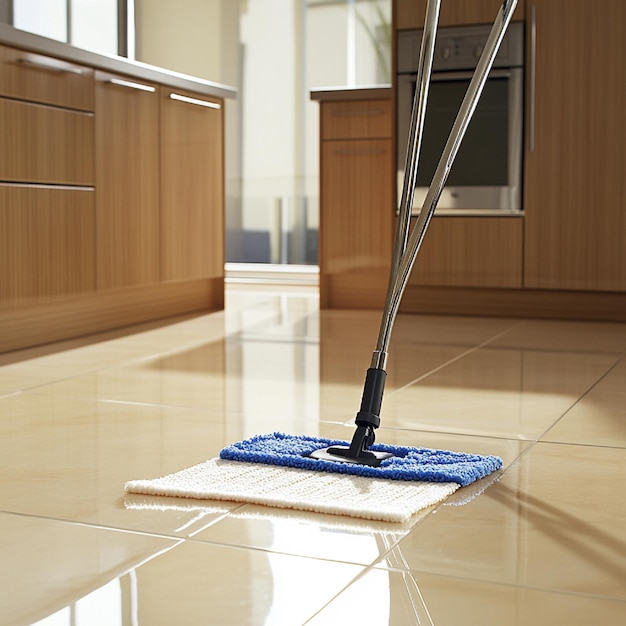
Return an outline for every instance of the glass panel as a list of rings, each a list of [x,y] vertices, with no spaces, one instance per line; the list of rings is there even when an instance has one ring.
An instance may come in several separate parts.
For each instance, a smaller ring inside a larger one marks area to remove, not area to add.
[[[61,41],[67,41],[67,7],[66,0],[14,0],[13,11],[13,23],[16,28]]]
[[[227,136],[227,150],[240,151],[240,179],[228,181],[227,260],[231,263],[318,264],[319,182],[319,104],[310,100],[310,90],[321,87],[352,87],[390,83],[390,48],[391,0],[266,0],[262,2],[242,4],[239,30],[241,49],[241,81],[238,87],[239,127]]]
[[[117,55],[118,49],[118,16],[117,12],[118,6],[118,0],[71,0],[71,43],[78,47],[111,55]]]
[[[451,186],[508,186],[508,96],[509,90],[507,78],[491,78],[486,83],[480,100],[470,123],[450,173],[447,184]],[[470,81],[438,81],[431,84],[423,134],[423,147],[421,153],[416,185],[425,187],[429,186]]]
[[[391,84],[391,9],[390,2],[383,0],[360,0],[354,4],[355,24],[355,36],[354,40],[355,56],[355,79],[357,85],[372,85]]]
[[[391,84],[391,0],[309,0],[307,11],[307,71],[310,86],[318,87],[323,86],[349,87]]]

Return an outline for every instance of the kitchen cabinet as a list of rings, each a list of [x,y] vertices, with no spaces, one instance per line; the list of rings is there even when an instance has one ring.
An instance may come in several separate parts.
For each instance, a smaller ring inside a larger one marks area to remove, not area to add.
[[[492,23],[502,5],[502,0],[442,0],[440,8],[439,26],[447,26],[465,24],[481,24]],[[395,28],[400,29],[423,28],[427,4],[427,0],[394,0],[395,18]],[[518,0],[518,4],[513,15],[513,20],[524,20],[525,0]]]
[[[96,179],[97,286],[100,290],[128,287],[160,282],[159,151],[159,87],[155,84],[99,71],[96,74]]]
[[[626,27],[626,4],[621,0],[528,0],[528,26],[535,25],[535,50],[529,45],[527,149],[525,163],[525,288],[600,291],[626,291],[626,212],[623,205],[626,194],[626,118],[623,111],[626,98],[626,45],[623,34]]]
[[[521,288],[522,284],[523,218],[511,217],[458,217],[443,217],[433,216],[409,281],[409,286],[422,285],[453,287]]]
[[[622,34],[626,26],[626,4],[618,0],[528,0],[518,3],[514,19],[526,19],[525,114],[523,216],[434,216],[402,299],[402,312],[626,321],[626,214],[623,200],[626,195],[626,116],[622,115],[626,94],[626,46]],[[375,175],[378,185],[387,166],[381,153],[378,168],[331,152],[332,147],[344,150],[386,138],[367,136],[369,121],[356,124],[347,113],[328,119],[331,101],[357,99],[354,90],[311,96],[322,101],[320,276],[322,306],[342,308],[364,307],[382,309],[387,265],[371,251],[381,244],[381,255],[391,255],[393,208],[389,212],[391,223],[382,225],[371,198],[361,196],[356,203],[367,209],[361,214],[349,204],[364,190],[357,183]],[[441,24],[491,22],[501,1],[473,0],[442,0]],[[414,28],[425,11],[425,2],[398,2],[394,3],[395,28]],[[375,202],[393,202],[395,179],[395,157],[390,156],[391,168],[386,201],[380,195]],[[335,234],[347,230],[345,238]]]
[[[0,257],[0,353],[181,314],[224,308],[224,202],[223,99],[237,95],[232,88],[115,57],[103,56],[0,24]]]
[[[223,113],[220,101],[191,92],[161,88],[160,144],[161,174],[161,280],[166,281],[224,277],[224,230]]]
[[[393,191],[392,186],[394,162],[391,135],[391,99],[372,99],[321,102],[320,201],[320,292],[321,306],[325,308],[382,308],[385,297],[393,237]]]
[[[93,72],[86,67],[0,45],[0,209],[0,309],[10,309],[89,292],[95,288],[95,265],[94,134],[93,97],[86,95],[93,91]]]

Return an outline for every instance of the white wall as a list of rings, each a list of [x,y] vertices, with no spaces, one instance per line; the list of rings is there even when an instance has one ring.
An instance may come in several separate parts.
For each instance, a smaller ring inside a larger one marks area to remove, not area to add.
[[[136,56],[137,60],[219,83],[232,84],[237,80],[238,54],[237,36],[238,32],[238,2],[230,0],[140,0],[135,0],[136,40]]]
[[[386,15],[390,15],[391,0],[338,0],[334,2],[310,0],[136,0],[136,60],[233,86],[238,90],[237,100],[226,102],[226,226],[229,233],[246,232],[246,237],[230,237],[230,247],[245,253],[270,241],[270,249],[275,251],[278,204],[286,205],[285,220],[294,231],[318,228],[319,104],[310,100],[310,88],[318,86],[354,86],[379,82],[371,40],[363,28],[361,18],[376,21],[376,4]],[[290,245],[295,257],[302,257],[306,243],[302,232],[291,237]]]

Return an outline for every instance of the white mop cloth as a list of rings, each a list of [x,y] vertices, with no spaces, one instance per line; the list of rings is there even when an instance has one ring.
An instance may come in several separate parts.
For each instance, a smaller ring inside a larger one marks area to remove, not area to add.
[[[460,487],[457,483],[449,482],[443,483],[387,480],[322,472],[313,472],[294,468],[224,460],[214,458],[203,463],[157,479],[128,481],[125,486],[126,492],[160,496],[169,496],[242,502],[292,509],[325,513],[392,522],[404,522],[417,512],[442,501]]]

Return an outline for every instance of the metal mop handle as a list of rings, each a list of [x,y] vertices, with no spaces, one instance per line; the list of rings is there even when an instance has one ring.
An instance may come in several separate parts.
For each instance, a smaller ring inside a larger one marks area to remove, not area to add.
[[[446,182],[461,143],[474,112],[491,68],[518,0],[504,0],[501,8],[497,15],[469,86],[460,108],[429,188],[416,224],[407,243],[403,243],[406,239],[417,170],[417,160],[411,157],[415,152],[414,145],[410,156],[407,150],[407,166],[410,170],[405,169],[405,179],[393,261],[383,317],[381,323],[377,344],[372,357],[371,368],[385,369],[391,333],[403,293],[425,234]],[[436,28],[429,21],[435,11],[429,0],[424,35],[424,40],[431,37]],[[425,103],[421,99],[426,98],[427,88],[420,84],[420,103],[417,109],[425,108]],[[427,80],[428,76],[418,73],[418,79]],[[413,118],[419,114],[414,103]],[[434,0],[438,12],[439,0]],[[423,40],[422,51],[425,45]]]
[[[441,0],[428,0],[427,5],[424,30],[421,44],[416,77],[416,87],[414,95],[405,162],[403,185],[391,267],[390,285],[393,283],[406,248],[409,232],[412,207],[416,184],[420,150],[433,60],[438,19]]]
[[[310,453],[313,458],[377,466],[387,457],[392,456],[390,452],[368,450],[375,440],[374,430],[380,425],[380,413],[386,377],[386,365],[391,332],[403,293],[427,227],[441,194],[460,144],[475,109],[490,69],[509,22],[517,0],[505,0],[492,28],[487,42],[456,119],[430,186],[416,226],[408,237],[421,140],[439,10],[440,0],[428,0],[424,32],[418,66],[417,84],[412,113],[409,143],[407,150],[404,184],[388,290],[377,345],[372,357],[371,365],[367,372],[360,408],[355,419],[357,427],[349,447],[333,446]]]

